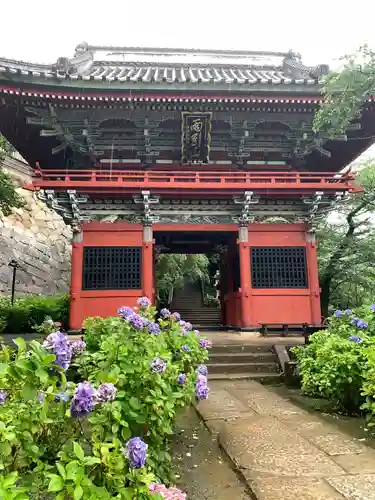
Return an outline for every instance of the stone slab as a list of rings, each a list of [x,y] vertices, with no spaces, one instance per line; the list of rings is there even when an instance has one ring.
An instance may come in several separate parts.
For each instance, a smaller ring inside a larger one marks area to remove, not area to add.
[[[211,387],[209,399],[201,401],[196,405],[201,416],[205,421],[214,419],[215,420],[219,419],[228,420],[241,416],[244,414],[254,414],[255,412],[250,409],[244,404],[226,391],[222,389],[214,390]]]
[[[360,454],[355,454],[337,455],[333,457],[334,461],[347,472],[351,474],[368,474],[375,473],[375,450],[368,449],[368,451]]]
[[[343,433],[339,432],[336,432],[323,435],[310,435],[307,439],[313,444],[331,456],[335,455],[356,454],[366,453],[369,449],[366,445]]]
[[[220,444],[235,464],[246,472],[247,476],[252,479],[265,476],[289,476],[293,477],[301,475],[313,476],[317,477],[344,473],[343,469],[339,466],[324,453],[300,436],[288,429],[285,425],[270,417],[255,416],[224,424],[218,436]]]
[[[293,498],[297,500],[342,500],[345,498],[329,485],[324,479],[308,478],[288,478],[282,477],[274,478],[260,478],[250,482],[250,488],[256,496],[257,500],[284,500]]]
[[[360,475],[347,475],[340,477],[333,477],[326,479],[337,491],[341,493],[346,500],[375,500],[375,474],[362,474]]]

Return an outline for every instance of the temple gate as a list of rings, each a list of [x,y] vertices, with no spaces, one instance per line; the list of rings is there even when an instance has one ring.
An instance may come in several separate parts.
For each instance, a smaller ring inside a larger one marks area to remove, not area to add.
[[[312,131],[313,116],[322,99],[319,78],[328,72],[327,66],[306,67],[297,54],[229,51],[99,47],[81,43],[72,58],[59,58],[55,64],[45,65],[0,59],[0,130],[34,168],[34,179],[28,189],[37,190],[42,199],[73,225],[70,329],[79,331],[85,318],[95,315],[112,316],[121,305],[133,306],[142,294],[155,299],[155,254],[162,251],[193,252],[217,251],[220,255],[220,301],[223,326],[239,328],[258,328],[261,323],[305,323],[319,327],[321,320],[314,220],[325,215],[335,202],[345,201],[348,192],[353,190],[353,176],[341,170],[369,145],[375,126],[372,102],[341,139],[333,141]]]

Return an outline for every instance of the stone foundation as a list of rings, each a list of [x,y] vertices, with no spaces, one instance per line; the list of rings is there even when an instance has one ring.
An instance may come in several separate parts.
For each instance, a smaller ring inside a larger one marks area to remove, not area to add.
[[[7,295],[11,294],[12,270],[8,265],[11,259],[15,259],[21,267],[17,270],[16,289],[16,296],[27,294],[36,294],[49,295],[66,292],[69,288],[71,259],[71,229],[66,225],[61,217],[49,208],[39,199],[35,193],[18,188],[26,202],[23,209],[14,209],[12,216],[6,217],[0,213],[0,295]]]

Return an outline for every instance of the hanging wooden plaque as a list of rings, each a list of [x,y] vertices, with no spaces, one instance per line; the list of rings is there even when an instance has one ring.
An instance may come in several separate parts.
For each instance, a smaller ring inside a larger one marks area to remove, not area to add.
[[[211,122],[212,114],[211,112],[201,113],[196,113],[182,112],[182,145],[181,149],[182,163],[208,163],[209,161],[210,146],[211,140]]]

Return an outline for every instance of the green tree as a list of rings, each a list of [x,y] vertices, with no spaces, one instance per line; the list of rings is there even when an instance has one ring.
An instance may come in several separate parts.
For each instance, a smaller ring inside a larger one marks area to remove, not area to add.
[[[316,114],[314,121],[314,128],[315,132],[320,132],[329,138],[333,138],[345,133],[349,124],[355,119],[360,117],[362,108],[368,97],[375,95],[375,52],[366,46],[360,48],[356,54],[343,57],[343,66],[341,70],[337,72],[332,72],[323,80],[323,91],[325,98],[324,102]]]
[[[9,215],[13,208],[19,208],[23,206],[23,200],[21,196],[16,192],[15,188],[10,176],[6,173],[2,167],[2,164],[7,155],[11,153],[12,149],[11,145],[6,140],[4,136],[0,135],[0,211],[5,215]]]
[[[186,282],[194,283],[199,282],[203,285],[210,282],[209,269],[209,259],[205,255],[199,254],[161,254],[158,258],[156,270],[158,301],[171,303],[175,291],[182,288]]]
[[[344,307],[355,307],[375,294],[375,270],[374,266],[375,254],[375,162],[369,162],[360,173],[358,180],[364,191],[351,196],[348,202],[341,206],[336,215],[336,220],[327,220],[318,227],[317,234],[319,243],[318,252],[320,278],[322,315],[328,317],[330,305]]]

